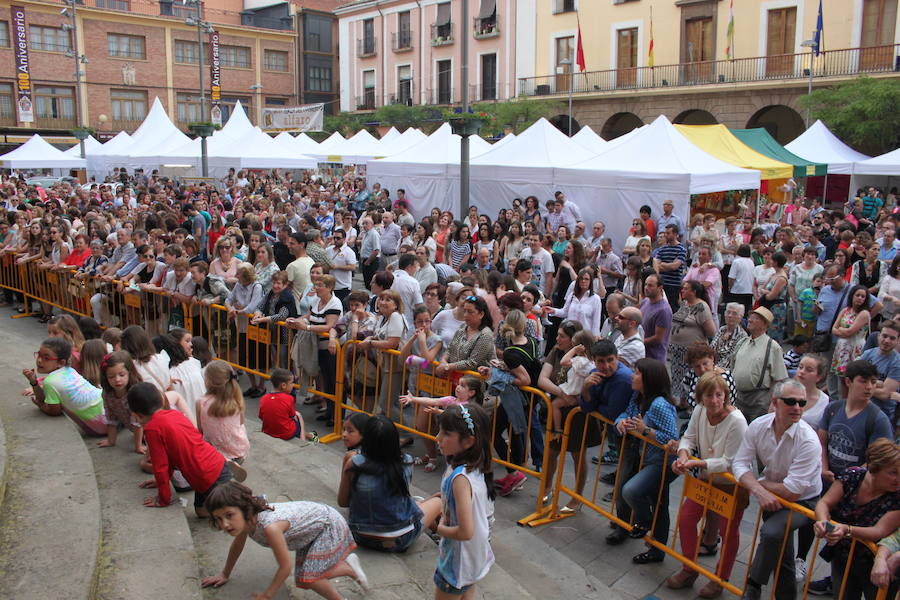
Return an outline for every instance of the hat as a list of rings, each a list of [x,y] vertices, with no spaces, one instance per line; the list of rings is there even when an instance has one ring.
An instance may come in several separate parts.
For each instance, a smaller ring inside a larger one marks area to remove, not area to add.
[[[454,281],[447,284],[447,292],[454,296],[458,294],[460,290],[462,290],[464,286],[463,284],[457,281]]]
[[[768,308],[760,306],[753,310],[750,314],[755,314],[762,318],[766,321],[767,325],[771,325],[774,319],[774,315],[772,313]]]

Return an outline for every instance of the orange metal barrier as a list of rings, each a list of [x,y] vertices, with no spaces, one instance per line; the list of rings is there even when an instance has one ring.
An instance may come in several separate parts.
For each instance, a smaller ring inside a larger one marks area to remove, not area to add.
[[[730,492],[707,481],[689,475],[685,477],[674,529],[668,545],[653,539],[652,533],[660,514],[663,481],[674,476],[668,467],[662,471],[652,522],[644,541],[650,546],[677,560],[688,568],[719,584],[726,590],[741,597],[743,593],[756,550],[763,513],[761,508],[757,514],[750,554],[747,561],[748,571],[739,587],[697,561],[697,552],[702,535],[697,535],[697,547],[687,555],[678,550],[680,516],[687,498],[702,507],[702,517],[694,526],[703,525],[712,513],[728,522],[725,532],[721,534],[720,557],[725,549],[724,542],[733,527],[741,526],[733,519],[746,491],[730,474],[722,474],[731,483]],[[530,524],[534,526],[548,523],[572,516],[572,512],[560,512],[559,494],[565,494],[629,532],[633,529],[633,518],[623,520],[615,512],[616,499],[622,487],[620,479],[628,443],[639,443],[641,447],[638,471],[642,468],[647,450],[654,448],[658,451],[667,452],[666,447],[637,433],[629,432],[622,440],[612,498],[608,504],[597,498],[602,473],[599,464],[594,470],[593,480],[587,495],[583,490],[591,464],[585,462],[585,452],[576,452],[580,457],[576,465],[576,484],[573,488],[564,483],[566,456],[561,452],[546,517],[533,520]],[[607,441],[607,432],[615,425],[598,413],[583,414],[578,406],[567,416],[562,437],[562,448],[566,448],[573,436],[581,442],[575,446],[583,449],[588,441],[591,419],[602,433],[600,444],[601,452]],[[775,594],[775,583],[779,576],[781,560],[790,535],[794,534],[790,527],[792,519],[798,516],[806,517],[815,522],[815,513],[807,507],[778,498],[782,506],[790,511],[786,525],[784,537],[780,545],[778,565],[771,578],[771,599]],[[837,598],[842,598],[850,575],[854,553],[862,546],[875,554],[878,546],[870,541],[853,538],[846,567],[841,580]],[[813,574],[821,540],[817,539],[812,551],[812,555],[803,589],[803,598],[807,596],[809,583]],[[580,433],[574,432],[572,425],[578,415],[583,415],[585,425]],[[887,588],[879,588],[876,600],[885,600]]]
[[[347,410],[374,414],[381,412],[391,418],[400,429],[431,441],[435,440],[436,428],[431,416],[418,405],[405,409],[396,402],[399,395],[408,391],[414,395],[435,397],[452,396],[454,391],[451,377],[439,377],[421,369],[407,367],[406,363],[400,361],[400,352],[396,350],[369,351],[360,349],[358,340],[348,340],[343,346],[343,366],[345,396],[336,406],[335,427],[339,427],[340,412]],[[526,524],[546,513],[545,501],[549,455],[545,444],[550,439],[553,428],[549,397],[541,390],[528,386],[519,388],[528,403],[525,408],[527,425],[524,434],[524,464],[514,464],[512,427],[502,430],[497,427],[497,411],[486,405],[492,418],[492,448],[505,448],[505,452],[498,451],[493,460],[496,465],[525,474],[538,481],[538,491],[535,511],[519,520],[519,524]],[[546,425],[534,421],[542,409],[546,415]],[[532,428],[540,428],[541,440],[532,440]],[[526,466],[529,458],[539,463],[539,469]],[[477,372],[467,371],[455,375],[471,375],[483,379]],[[431,362],[431,370],[439,363]],[[534,441],[540,441],[540,448],[536,445]]]

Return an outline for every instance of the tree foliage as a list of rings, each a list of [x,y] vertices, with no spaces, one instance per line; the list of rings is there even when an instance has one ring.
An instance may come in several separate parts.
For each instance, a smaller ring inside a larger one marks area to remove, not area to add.
[[[503,102],[480,103],[473,105],[473,110],[486,112],[495,118],[482,129],[482,135],[500,135],[509,130],[517,134],[528,128],[541,117],[550,118],[565,110],[564,102],[553,100],[540,100],[522,96],[518,98]]]
[[[843,141],[865,153],[876,155],[895,150],[900,140],[900,113],[897,109],[900,104],[900,79],[865,77],[816,90],[810,95],[800,99],[801,107],[809,107],[813,119],[820,119]]]
[[[361,129],[378,125],[396,127],[400,132],[409,127],[417,127],[428,133],[439,127],[445,118],[445,112],[439,106],[395,104],[389,104],[380,107],[373,113],[342,112],[335,115],[325,117],[324,129],[327,136],[336,130],[346,137],[354,134]],[[488,102],[472,104],[471,111],[487,113],[491,117],[482,129],[482,136],[489,137],[511,131],[518,134],[542,117],[550,118],[565,111],[565,105],[562,101],[532,99],[523,97],[502,102]]]

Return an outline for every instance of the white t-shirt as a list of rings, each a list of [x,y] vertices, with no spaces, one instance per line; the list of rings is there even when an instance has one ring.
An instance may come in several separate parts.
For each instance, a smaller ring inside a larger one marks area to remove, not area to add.
[[[815,404],[804,411],[801,418],[805,421],[816,431],[818,431],[825,409],[830,402],[829,396],[821,390],[819,390],[819,397]]]
[[[402,314],[396,310],[386,319],[382,316],[378,317],[374,334],[375,338],[382,340],[386,340],[393,337],[403,338],[406,330],[406,326]]]
[[[735,280],[730,290],[732,294],[751,294],[754,270],[753,260],[748,257],[736,257],[728,274],[729,279]]]
[[[353,251],[344,244],[338,250],[333,246],[327,247],[327,254],[333,265],[338,266],[343,266],[356,265],[356,257]],[[332,269],[331,273],[334,277],[336,282],[335,289],[339,290],[348,289],[352,287],[353,270]]]
[[[456,332],[464,323],[464,321],[456,319],[452,310],[443,310],[433,317],[431,328],[433,332],[440,336],[443,342],[445,348],[449,348],[451,342]]]
[[[206,387],[203,374],[203,370],[200,361],[192,357],[187,360],[170,369],[171,378],[178,381],[173,381],[173,385],[174,391],[178,392],[186,401],[192,412],[196,417],[196,402],[206,394]]]
[[[147,362],[143,363],[136,360],[134,362],[139,375],[141,376],[143,382],[151,383],[163,393],[167,391],[171,384],[171,377],[169,368],[170,358],[168,354],[164,352],[160,352],[150,358]]]
[[[532,266],[532,283],[537,286],[539,290],[543,292],[546,273],[554,273],[555,269],[551,254],[541,247],[536,254],[533,254],[530,247],[525,247],[522,251],[521,258],[529,261]]]
[[[419,282],[404,270],[399,269],[394,272],[395,278],[391,288],[399,294],[403,305],[403,313],[407,326],[411,327],[413,323],[413,310],[416,305],[424,303]]]
[[[768,281],[775,271],[774,267],[767,267],[764,265],[759,265],[754,267],[753,276],[758,288],[761,289]]]

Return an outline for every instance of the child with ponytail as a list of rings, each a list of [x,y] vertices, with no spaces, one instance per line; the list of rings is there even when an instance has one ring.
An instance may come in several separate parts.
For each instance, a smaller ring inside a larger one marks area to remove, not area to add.
[[[206,367],[204,376],[208,393],[197,402],[197,426],[204,438],[223,454],[227,459],[239,463],[243,461],[249,450],[249,443],[244,422],[244,398],[237,380],[237,376],[230,364],[221,360],[213,360]]]

